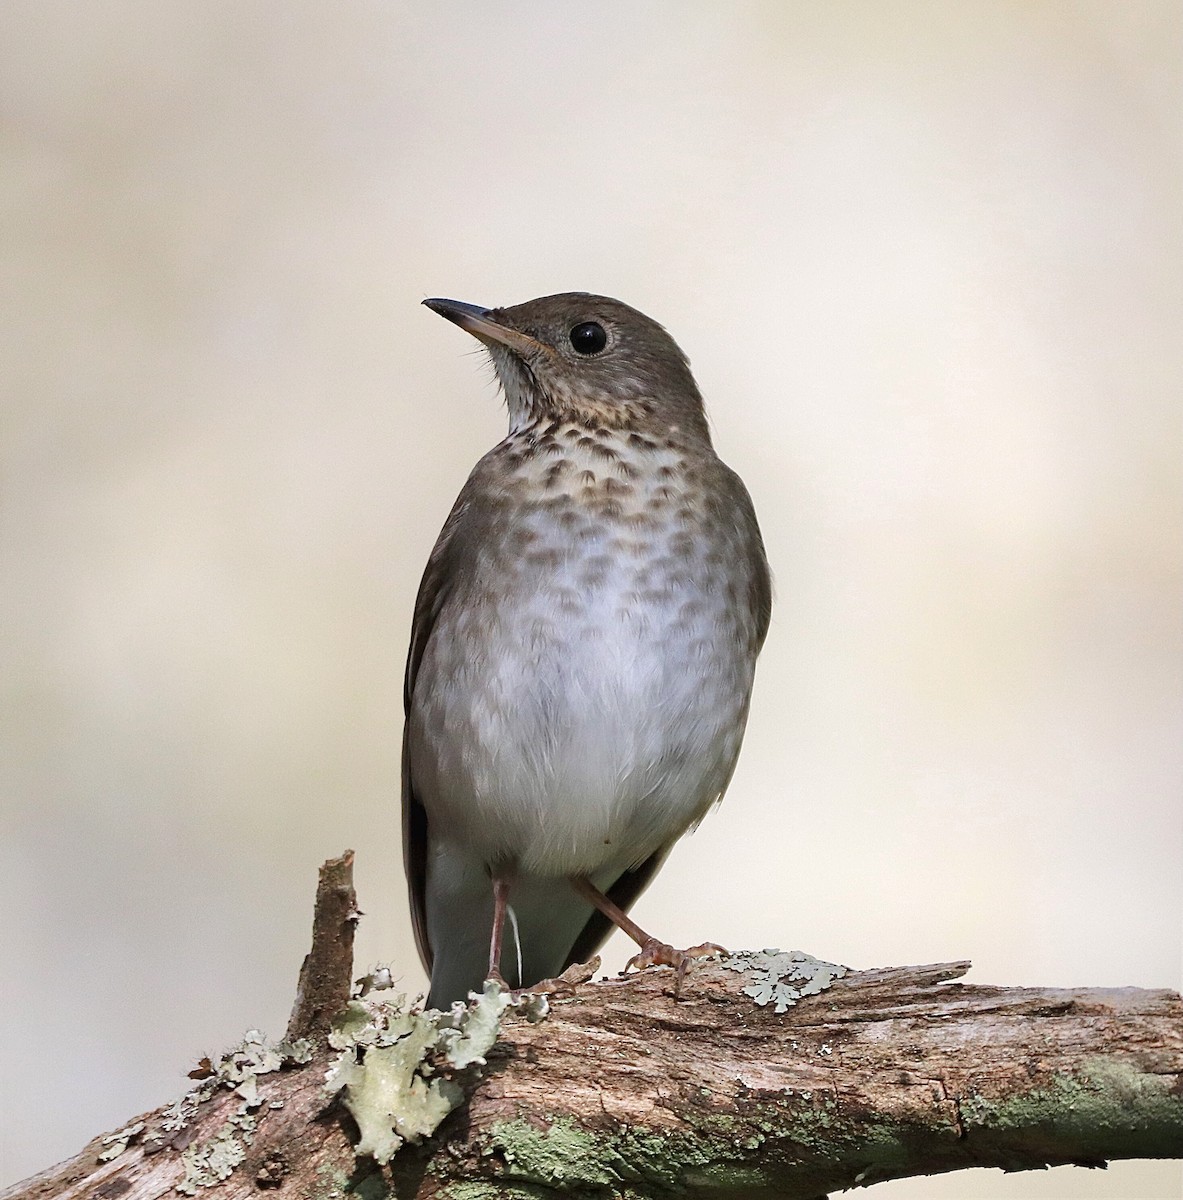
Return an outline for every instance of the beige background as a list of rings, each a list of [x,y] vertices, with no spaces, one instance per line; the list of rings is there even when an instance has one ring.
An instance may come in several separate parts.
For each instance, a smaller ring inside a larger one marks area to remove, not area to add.
[[[461,4],[7,0],[0,8],[2,479],[0,486],[3,1067],[0,1183],[39,1169],[129,1115],[177,1094],[193,1061],[257,1026],[280,1033],[306,940],[317,863],[353,845],[364,909],[359,965],[389,959],[411,989],[421,984],[405,912],[396,811],[401,672],[414,590],[432,540],[469,467],[505,427],[489,373],[462,334],[417,305],[428,294],[496,305],[569,288],[614,293],[663,320],[692,358],[726,458],[751,485],[779,586],[741,768],[725,805],[677,853],[637,912],[667,939],[797,947],[859,966],[973,957],[976,980],[1010,984],[1183,984],[1180,625],[1181,40],[1177,2]],[[1004,1177],[996,1171],[881,1186],[877,1197],[1179,1197],[1178,1163]]]

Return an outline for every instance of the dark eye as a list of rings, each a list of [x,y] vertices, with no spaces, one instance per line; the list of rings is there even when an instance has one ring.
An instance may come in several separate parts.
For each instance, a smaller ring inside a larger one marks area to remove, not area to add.
[[[584,355],[593,355],[602,350],[607,344],[607,334],[603,327],[597,322],[583,322],[572,328],[569,334],[570,343],[577,353]]]

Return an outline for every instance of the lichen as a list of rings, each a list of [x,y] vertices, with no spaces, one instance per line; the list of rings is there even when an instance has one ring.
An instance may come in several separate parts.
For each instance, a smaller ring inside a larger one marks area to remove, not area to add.
[[[273,1044],[258,1030],[249,1030],[239,1046],[225,1054],[213,1068],[213,1073],[220,1082],[236,1087],[250,1079],[280,1070],[283,1066],[310,1062],[315,1048],[311,1040],[302,1038],[289,1042],[285,1039]]]
[[[355,1152],[373,1157],[378,1163],[387,1163],[406,1141],[417,1141],[433,1132],[462,1097],[462,1090],[450,1080],[424,1077],[431,1070],[425,1060],[435,1041],[435,1030],[426,1022],[408,1031],[391,1046],[369,1046],[361,1061],[346,1051],[329,1074],[326,1087],[333,1092],[344,1087],[346,1105],[356,1121],[361,1136]]]
[[[313,1043],[307,1039],[270,1043],[259,1030],[249,1030],[241,1043],[213,1062],[207,1056],[190,1076],[200,1080],[199,1085],[171,1106],[152,1139],[159,1144],[180,1133],[196,1116],[199,1106],[221,1088],[233,1090],[241,1098],[235,1112],[211,1138],[185,1146],[182,1155],[186,1175],[176,1190],[194,1196],[200,1188],[212,1186],[228,1178],[243,1159],[257,1128],[258,1118],[255,1114],[265,1100],[259,1089],[259,1076],[275,1072],[288,1065],[307,1063],[313,1055]]]
[[[102,1142],[107,1148],[98,1155],[98,1162],[109,1162],[124,1152],[130,1143],[141,1135],[146,1127],[144,1122],[136,1122],[102,1138]]]
[[[257,1120],[248,1110],[244,1101],[222,1127],[209,1139],[186,1147],[182,1154],[182,1163],[185,1169],[184,1179],[176,1185],[176,1191],[186,1195],[196,1195],[199,1188],[210,1187],[227,1179],[244,1159],[257,1127]]]
[[[352,999],[334,1022],[328,1041],[342,1053],[328,1070],[325,1087],[330,1094],[344,1091],[344,1102],[357,1123],[361,1136],[355,1151],[385,1165],[406,1141],[417,1142],[431,1134],[464,1097],[461,1080],[486,1065],[485,1055],[497,1040],[502,1015],[511,1008],[536,1021],[546,1015],[546,999],[540,996],[515,997],[491,980],[470,1005],[456,1004],[447,1012],[425,1010],[407,1002],[405,995],[374,992]]]
[[[818,994],[831,986],[833,982],[847,974],[847,967],[822,961],[801,951],[786,952],[773,949],[738,952],[723,959],[721,965],[730,970],[742,973],[750,982],[741,990],[759,1005],[775,1004],[775,1013],[782,1014],[803,997]]]

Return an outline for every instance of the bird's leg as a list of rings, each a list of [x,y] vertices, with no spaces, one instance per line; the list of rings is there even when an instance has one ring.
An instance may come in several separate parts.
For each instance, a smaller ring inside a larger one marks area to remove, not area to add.
[[[641,950],[626,963],[625,971],[634,967],[639,970],[651,965],[666,965],[676,969],[675,997],[680,996],[682,982],[692,959],[728,952],[716,943],[705,942],[685,950],[680,950],[649,935],[618,906],[598,889],[585,875],[569,879],[575,891],[595,907],[638,944]]]
[[[512,881],[512,874],[499,872],[492,876],[494,908],[489,954],[488,979],[494,980],[509,989],[500,969],[503,937],[508,898]]]

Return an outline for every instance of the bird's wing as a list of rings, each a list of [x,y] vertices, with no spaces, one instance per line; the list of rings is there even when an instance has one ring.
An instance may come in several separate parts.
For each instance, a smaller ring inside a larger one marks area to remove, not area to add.
[[[738,474],[725,466],[725,471],[730,481],[730,487],[738,506],[738,518],[736,525],[742,537],[736,560],[748,563],[749,569],[747,593],[748,614],[753,641],[752,646],[753,655],[758,654],[767,634],[770,622],[773,597],[773,585],[764,544],[750,495]]]
[[[468,506],[467,488],[457,500],[429,558],[416,598],[404,685],[404,706],[405,718],[402,753],[402,812],[404,865],[407,882],[414,935],[421,961],[430,975],[434,956],[426,928],[425,894],[428,851],[426,812],[416,793],[410,754],[411,728],[410,713],[418,670],[441,609],[446,601],[454,578],[452,555],[454,536]]]
[[[402,760],[402,808],[404,865],[408,888],[413,930],[419,955],[427,974],[431,974],[433,954],[426,927],[425,900],[427,850],[427,824],[425,811],[415,794],[410,774],[408,736],[404,729]]]

